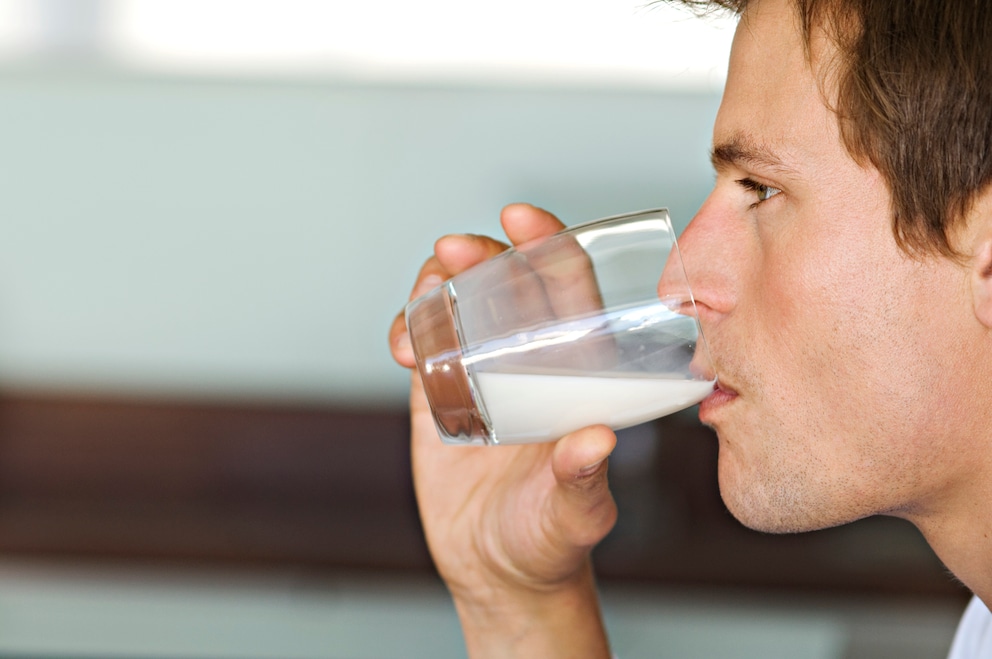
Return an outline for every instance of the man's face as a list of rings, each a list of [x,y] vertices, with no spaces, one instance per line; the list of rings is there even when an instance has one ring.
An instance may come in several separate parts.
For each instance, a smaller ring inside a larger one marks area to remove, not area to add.
[[[958,402],[974,396],[975,371],[967,350],[984,336],[970,304],[967,269],[937,256],[910,258],[894,242],[888,189],[873,167],[856,164],[841,143],[837,118],[823,102],[832,98],[833,84],[820,76],[833,51],[830,45],[814,39],[812,66],[806,58],[791,0],[760,0],[743,16],[734,42],[727,85],[714,130],[715,189],[679,241],[722,387],[701,405],[700,419],[717,430],[720,442],[719,475],[721,491],[730,510],[747,525],[767,531],[797,531],[834,525],[880,512],[910,517],[925,515],[951,495],[954,471],[967,468],[968,452],[961,439],[969,421]]]

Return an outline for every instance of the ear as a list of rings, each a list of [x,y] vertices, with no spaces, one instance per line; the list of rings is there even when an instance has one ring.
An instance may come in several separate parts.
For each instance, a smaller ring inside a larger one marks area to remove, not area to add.
[[[976,316],[980,322],[988,328],[992,329],[992,232],[986,232],[982,239],[977,243],[971,276],[975,310]]]

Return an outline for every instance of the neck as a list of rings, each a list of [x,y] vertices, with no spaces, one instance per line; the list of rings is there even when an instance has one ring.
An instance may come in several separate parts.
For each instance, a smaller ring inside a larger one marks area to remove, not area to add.
[[[907,516],[921,532],[948,570],[987,605],[992,610],[992,484],[988,471],[977,474],[955,504],[940,508],[941,512]]]

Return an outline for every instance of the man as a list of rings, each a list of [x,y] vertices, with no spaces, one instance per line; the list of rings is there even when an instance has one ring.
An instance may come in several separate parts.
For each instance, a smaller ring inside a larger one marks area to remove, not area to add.
[[[720,491],[731,513],[751,528],[778,533],[823,528],[878,514],[901,516],[916,525],[948,568],[976,594],[953,648],[953,657],[992,656],[987,604],[992,603],[992,73],[992,3],[977,0],[754,0],[729,3],[740,13],[727,82],[713,134],[714,190],[679,241],[721,384],[700,406],[700,419],[718,432]],[[438,440],[416,376],[411,399],[416,489],[431,552],[452,593],[472,657],[609,657],[589,561],[589,549],[610,530],[617,514],[606,484],[606,460],[616,438],[604,427],[587,428],[550,445],[480,449],[443,447]],[[505,247],[487,238],[451,235],[439,240],[417,283],[414,296]],[[553,216],[527,205],[506,208],[500,220],[515,244],[560,228]],[[390,334],[396,360],[414,366],[400,320]]]

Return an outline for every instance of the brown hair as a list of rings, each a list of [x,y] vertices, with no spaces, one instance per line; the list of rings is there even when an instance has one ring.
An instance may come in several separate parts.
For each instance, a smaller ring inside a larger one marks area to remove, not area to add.
[[[899,244],[909,252],[935,252],[955,257],[950,231],[961,223],[977,197],[992,181],[992,3],[988,0],[793,0],[808,50],[814,28],[824,28],[838,48],[836,109],[845,146],[856,160],[871,163],[887,181],[892,195],[894,233]],[[743,15],[749,0],[672,0],[696,8],[726,8]]]

